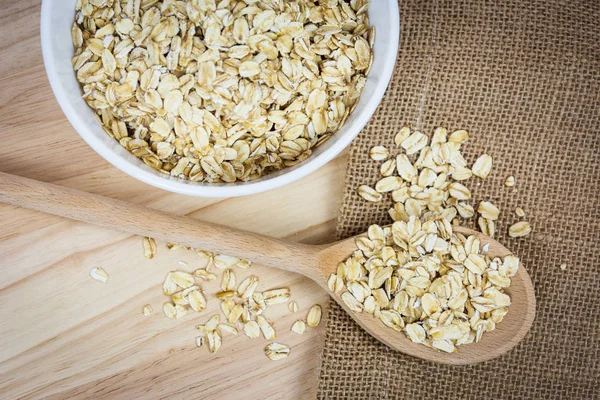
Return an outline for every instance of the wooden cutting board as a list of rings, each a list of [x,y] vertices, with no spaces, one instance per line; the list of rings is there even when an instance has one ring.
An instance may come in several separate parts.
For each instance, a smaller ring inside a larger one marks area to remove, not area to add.
[[[238,270],[238,279],[253,273],[260,278],[259,290],[288,286],[301,311],[292,315],[284,304],[267,309],[267,317],[275,322],[279,341],[293,347],[288,359],[273,362],[262,353],[267,340],[225,335],[221,350],[215,354],[195,347],[195,326],[219,311],[219,302],[213,296],[204,312],[191,314],[180,320],[168,320],[160,311],[165,300],[160,287],[167,271],[178,268],[177,261],[187,261],[190,270],[204,265],[204,261],[192,252],[182,250],[170,251],[160,242],[155,259],[143,258],[141,238],[15,207],[0,204],[0,398],[128,398],[278,399],[313,398],[324,331],[324,324],[300,336],[289,331],[295,319],[304,318],[311,304],[327,305],[327,295],[313,283],[297,275],[255,265],[247,270]],[[7,172],[141,204],[169,212],[308,243],[326,242],[332,237],[343,186],[344,157],[340,157],[304,179],[282,189],[247,197],[223,200],[194,198],[169,193],[136,181],[107,163],[83,142],[65,118],[53,96],[44,72],[39,37],[40,0],[23,0],[18,2],[0,1],[0,171]],[[88,272],[95,266],[101,266],[111,275],[106,285],[91,279]],[[142,306],[150,303],[155,312],[146,318],[142,314]],[[219,282],[202,285],[208,293],[215,293]]]

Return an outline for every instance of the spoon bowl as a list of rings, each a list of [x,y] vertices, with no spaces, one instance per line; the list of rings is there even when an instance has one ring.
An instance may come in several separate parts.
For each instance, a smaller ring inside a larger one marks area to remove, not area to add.
[[[281,240],[258,234],[169,214],[137,205],[0,172],[0,202],[14,205],[140,235],[242,258],[268,266],[302,274],[319,284],[367,332],[391,348],[416,357],[439,363],[458,365],[476,363],[496,357],[506,352],[521,341],[530,328],[535,316],[535,296],[531,281],[522,264],[506,290],[512,301],[506,316],[494,331],[486,333],[480,342],[461,346],[453,353],[445,353],[411,341],[402,333],[389,328],[368,313],[358,313],[349,309],[339,295],[330,291],[327,284],[329,276],[336,271],[338,263],[349,257],[356,248],[354,237],[330,244],[317,246],[300,244]],[[512,253],[496,241],[478,232],[462,227],[454,227],[454,231],[467,235],[477,235],[482,245],[489,244],[488,253],[491,257],[503,257]]]
[[[504,291],[511,297],[511,304],[508,308],[508,313],[493,331],[485,333],[478,343],[467,344],[459,346],[457,351],[453,353],[442,352],[411,341],[404,333],[395,331],[383,324],[380,320],[365,312],[358,313],[350,310],[340,296],[330,290],[327,284],[327,280],[332,273],[336,273],[338,263],[349,257],[356,249],[355,236],[330,245],[319,252],[318,260],[319,270],[307,276],[319,284],[364,330],[391,348],[410,355],[438,363],[455,365],[472,364],[488,360],[499,356],[510,350],[522,340],[529,330],[535,317],[536,300],[531,280],[525,269],[521,263],[515,276],[511,277],[511,286]],[[491,258],[498,257],[502,258],[513,253],[497,241],[479,232],[463,227],[453,227],[454,231],[467,236],[475,235],[479,239],[482,246],[489,243],[488,254]]]

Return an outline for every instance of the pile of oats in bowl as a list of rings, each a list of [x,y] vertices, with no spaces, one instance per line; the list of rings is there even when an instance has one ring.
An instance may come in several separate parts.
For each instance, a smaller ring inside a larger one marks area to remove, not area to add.
[[[72,34],[75,53],[72,62],[86,102],[95,112],[106,133],[146,164],[164,173],[196,182],[232,182],[253,180],[270,172],[294,165],[308,158],[314,148],[324,142],[342,126],[357,104],[373,59],[372,49],[375,33],[368,20],[366,0],[186,0],[78,0]]]

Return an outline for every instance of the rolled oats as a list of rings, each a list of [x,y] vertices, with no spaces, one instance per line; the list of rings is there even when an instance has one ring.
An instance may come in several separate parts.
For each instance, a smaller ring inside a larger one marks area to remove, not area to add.
[[[151,259],[155,256],[156,252],[156,244],[154,238],[144,237],[143,239],[143,243],[144,255],[146,258]]]
[[[389,151],[386,147],[382,146],[375,146],[370,149],[370,150],[369,154],[372,159],[377,161],[381,161],[386,160],[389,156]]]
[[[410,135],[411,131],[409,127],[406,126],[401,128],[399,132],[395,135],[394,140],[394,141],[397,146],[401,146],[402,142],[407,139]]]
[[[362,304],[349,292],[343,292],[341,296],[342,299],[349,309],[355,312],[362,312],[363,308]]]
[[[222,344],[222,340],[221,336],[217,330],[212,330],[206,334],[208,341],[209,349],[211,353],[216,353],[220,348]]]
[[[420,132],[416,131],[412,133],[412,134],[402,141],[401,147],[405,149],[407,154],[410,155],[415,153],[419,151],[427,145],[428,141],[428,137]]]
[[[108,277],[109,277],[106,271],[101,267],[95,267],[90,270],[90,276],[94,279],[103,283],[107,283]]]
[[[485,201],[481,201],[479,205],[477,210],[480,215],[484,218],[488,219],[489,220],[497,220],[499,216],[500,211],[499,210],[495,205],[490,202]]]
[[[486,154],[483,154],[476,160],[472,168],[473,174],[479,177],[484,179],[488,176],[491,171],[492,167],[492,157]]]
[[[294,165],[308,158],[314,149],[342,127],[359,100],[373,59],[374,29],[368,25],[367,0],[354,0],[350,2],[289,0],[284,2],[262,1],[136,1],[124,2],[83,0],[77,2],[71,34],[75,52],[72,62],[86,102],[95,112],[106,133],[147,165],[169,175],[197,182],[231,182],[252,180],[270,172]]]
[[[290,311],[290,312],[294,313],[298,311],[298,304],[294,301],[290,301],[288,304],[288,308]]]
[[[257,315],[256,320],[265,339],[270,340],[274,340],[276,336],[276,332],[271,323],[265,319],[262,315]]]
[[[188,288],[193,285],[194,285],[195,281],[193,275],[187,272],[183,271],[172,271],[168,276],[173,283],[178,286],[184,289]]]
[[[503,292],[510,284],[519,267],[519,259],[512,255],[491,259],[488,255],[489,243],[483,246],[475,236],[467,237],[453,232],[453,226],[460,224],[457,216],[467,219],[475,216],[475,208],[468,202],[472,196],[467,180],[474,175],[484,179],[491,173],[493,158],[486,154],[479,157],[470,169],[460,149],[470,136],[466,130],[455,131],[449,135],[445,128],[436,128],[430,141],[422,133],[403,128],[393,140],[403,149],[395,158],[391,154],[380,170],[382,177],[375,185],[375,190],[366,185],[359,187],[358,193],[368,201],[383,201],[383,193],[390,193],[394,204],[388,211],[395,223],[390,227],[383,228],[375,225],[368,228],[367,237],[356,238],[356,250],[348,259],[338,264],[337,272],[328,278],[328,289],[340,295],[345,304],[354,312],[368,312],[392,329],[404,332],[410,340],[442,351],[454,352],[459,345],[480,341],[484,333],[494,330],[507,313],[511,298]],[[493,238],[500,210],[489,201],[481,201],[477,207],[479,228],[486,235]],[[510,235],[525,235],[532,230],[526,221],[512,226]],[[506,180],[507,186],[514,185],[514,177]]]
[[[399,177],[392,176],[388,176],[383,178],[376,183],[375,189],[377,192],[382,193],[391,192],[398,189],[402,187],[404,181]]]
[[[522,221],[514,224],[509,228],[509,236],[514,238],[527,236],[530,232],[531,234],[532,228],[528,221]]]
[[[217,329],[221,332],[225,332],[233,335],[237,335],[238,334],[238,330],[237,329],[234,325],[226,323],[220,323],[217,325]]]
[[[346,290],[342,295],[342,299],[354,313],[364,311],[374,315],[385,325],[399,332],[403,332],[410,340],[447,352],[455,352],[457,346],[479,341],[484,333],[493,330],[502,320],[510,303],[510,297],[503,292],[510,284],[510,278],[518,271],[519,259],[512,255],[504,258],[490,258],[477,237],[454,233],[447,219],[438,214],[432,213],[421,218],[413,216],[406,221],[398,221],[393,224],[389,235],[385,235],[384,228],[375,225],[368,228],[368,238],[360,237],[356,239],[357,250],[337,268]]]
[[[560,268],[563,272],[564,271],[567,269],[567,265],[566,263],[562,263],[561,265],[560,263]]]
[[[306,318],[307,324],[310,328],[314,328],[318,326],[321,320],[322,314],[322,310],[320,305],[316,304],[311,307]]]
[[[287,302],[290,296],[290,290],[287,288],[282,288],[278,289],[273,289],[266,291],[262,292],[262,296],[266,305],[271,305],[283,303]]]
[[[201,268],[203,269],[198,269],[194,271],[194,275],[199,278],[206,281],[213,281],[217,279],[217,277],[215,274],[211,273],[205,269]]]
[[[302,320],[298,320],[296,321],[295,321],[291,328],[291,330],[295,333],[300,334],[300,335],[305,333],[306,329],[306,323]]]
[[[265,352],[266,356],[272,360],[279,360],[285,358],[290,354],[290,347],[279,343],[273,342],[265,347]]]
[[[374,189],[366,185],[361,185],[358,189],[358,194],[364,199],[371,202],[377,202],[381,201],[383,197],[381,193],[380,193]]]
[[[469,200],[471,197],[471,193],[469,189],[465,186],[457,182],[452,182],[448,187],[450,195],[458,200]]]
[[[257,322],[252,320],[245,323],[244,326],[243,330],[245,335],[252,339],[258,338],[260,335],[260,328]]]
[[[478,221],[478,225],[482,233],[488,236],[493,238],[495,234],[495,224],[493,220],[490,220],[479,216]]]
[[[205,324],[196,326],[196,330],[197,329],[205,333],[207,333],[215,330],[220,322],[220,317],[218,314],[214,314],[216,315],[211,316]]]
[[[468,140],[469,136],[468,132],[465,130],[457,130],[450,135],[448,139],[449,142],[453,142],[455,143],[462,144],[466,142]]]
[[[192,309],[197,312],[199,312],[203,311],[206,307],[207,303],[205,298],[203,294],[198,290],[194,290],[189,293],[188,298],[189,304]]]
[[[163,308],[163,312],[167,317],[172,319],[175,318],[176,318],[177,310],[175,309],[175,305],[171,303],[164,303]]]
[[[228,269],[223,272],[221,286],[221,290],[224,291],[230,291],[234,289],[236,285],[236,280],[234,272],[230,269]]]
[[[387,177],[393,174],[396,167],[396,161],[395,159],[391,159],[386,161],[382,164],[380,168],[380,172],[382,176]]]

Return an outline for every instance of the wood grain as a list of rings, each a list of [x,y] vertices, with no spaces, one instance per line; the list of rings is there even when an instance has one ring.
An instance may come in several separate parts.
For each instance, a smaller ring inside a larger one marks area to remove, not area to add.
[[[310,277],[314,277],[318,264],[317,256],[322,246],[308,245],[287,241],[256,233],[164,212],[125,201],[97,195],[11,174],[0,172],[0,202],[80,221],[141,236],[145,236],[194,248],[238,257],[267,266],[283,269]]]
[[[252,232],[169,214],[131,203],[0,172],[0,202],[6,203],[123,231],[134,234],[169,240],[192,247],[232,255],[286,271],[302,274],[320,285],[347,311],[354,320],[373,336],[393,349],[434,362],[456,365],[477,363],[500,356],[521,341],[530,328],[535,316],[535,296],[532,284],[527,272],[522,266],[511,279],[511,284],[507,291],[511,299],[511,312],[500,326],[478,343],[461,347],[460,351],[448,354],[414,343],[401,334],[390,329],[368,313],[352,312],[338,294],[331,291],[327,282],[331,274],[335,273],[341,260],[345,260],[356,248],[355,237],[324,245],[307,245],[274,238]],[[513,253],[498,242],[480,233],[464,227],[454,227],[455,231],[466,236],[476,236],[483,246],[487,246],[489,258],[505,257]]]
[[[276,322],[279,341],[293,346],[291,357],[279,362],[270,361],[263,354],[264,340],[251,340],[241,335],[225,338],[222,349],[214,355],[194,347],[195,327],[219,308],[213,300],[203,314],[177,321],[168,320],[159,313],[164,299],[160,287],[166,271],[177,267],[176,260],[184,260],[196,268],[202,261],[193,254],[182,251],[168,252],[161,241],[156,259],[148,260],[142,256],[141,238],[12,206],[0,205],[0,375],[0,398],[126,398],[281,399],[313,398],[316,391],[316,371],[324,333],[322,325],[300,337],[286,329],[314,303],[327,304],[327,295],[315,284],[297,275],[257,265],[239,274],[241,278],[250,272],[261,277],[260,288],[289,286],[301,310],[298,316],[290,314],[284,306],[270,308],[267,315]],[[0,171],[7,172],[128,201],[177,214],[305,243],[320,243],[328,241],[333,232],[343,184],[344,158],[338,158],[310,176],[283,189],[238,199],[200,199],[168,193],[134,180],[110,165],[83,142],[64,117],[53,96],[45,76],[39,42],[39,0],[4,1],[0,2],[0,95]],[[92,280],[87,273],[95,266],[102,266],[111,275],[106,285]],[[144,319],[140,308],[150,303],[156,312]]]

